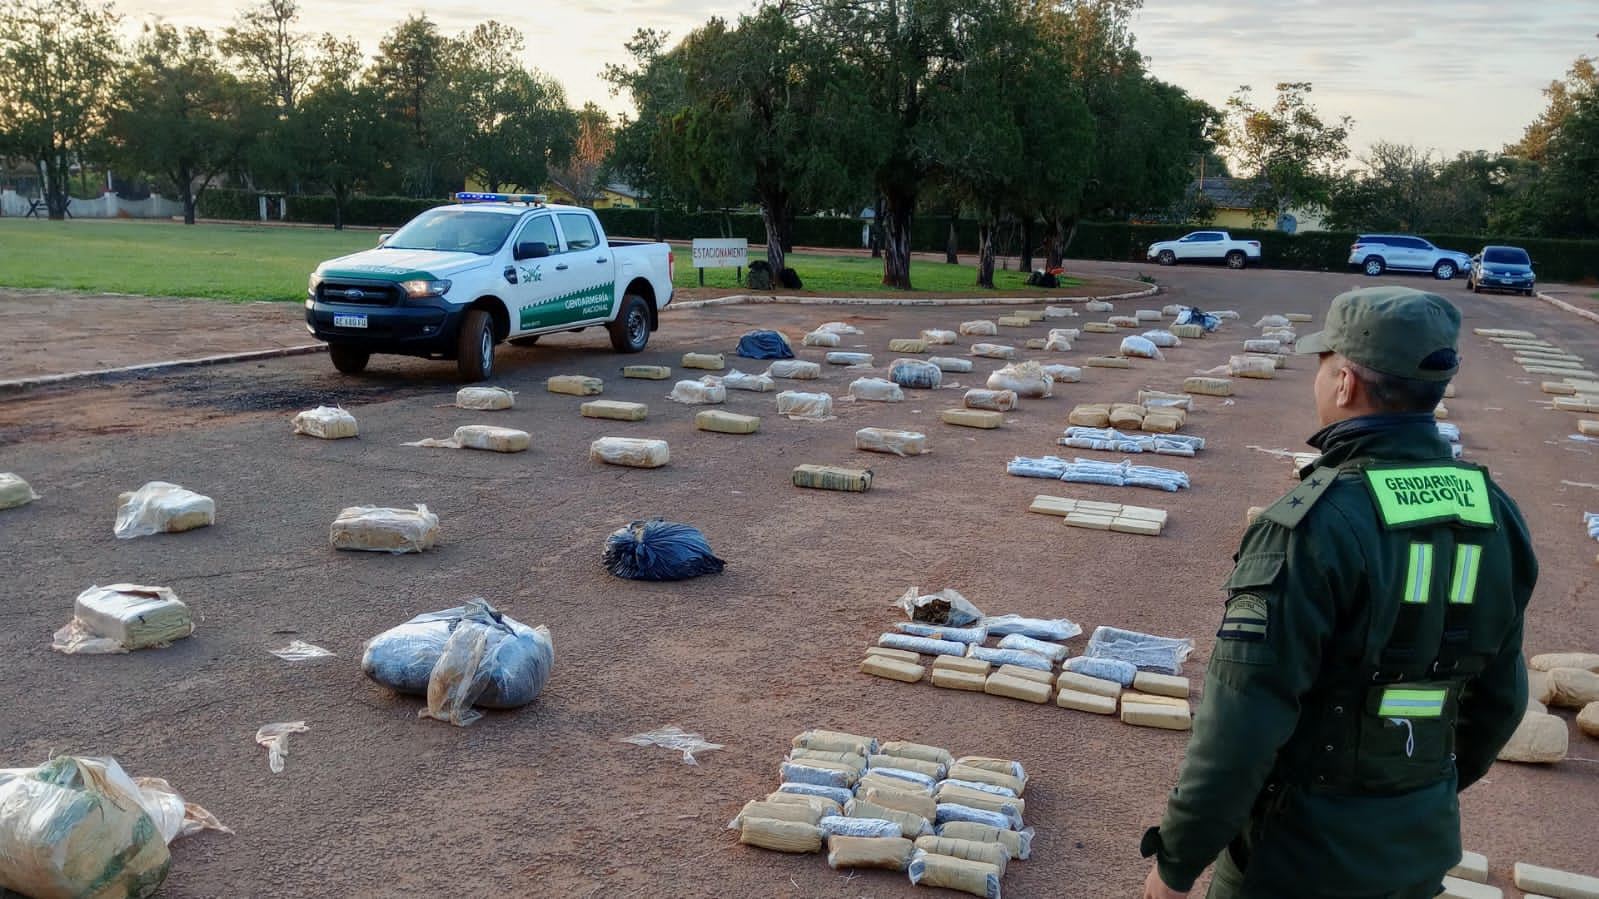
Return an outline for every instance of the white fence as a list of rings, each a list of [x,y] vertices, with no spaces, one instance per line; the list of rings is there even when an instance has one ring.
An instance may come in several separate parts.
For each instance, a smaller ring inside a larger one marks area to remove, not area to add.
[[[68,211],[75,218],[169,218],[182,215],[183,209],[180,201],[164,198],[155,194],[143,200],[126,200],[113,193],[106,193],[94,199],[72,199]],[[26,217],[33,208],[37,217],[47,217],[47,210],[41,198],[21,196],[14,190],[0,191],[0,216]]]

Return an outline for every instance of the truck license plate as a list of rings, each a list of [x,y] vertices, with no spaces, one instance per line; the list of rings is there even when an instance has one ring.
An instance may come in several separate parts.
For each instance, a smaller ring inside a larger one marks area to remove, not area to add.
[[[366,314],[335,314],[333,318],[333,323],[335,327],[359,328],[364,329],[368,327],[368,320]]]

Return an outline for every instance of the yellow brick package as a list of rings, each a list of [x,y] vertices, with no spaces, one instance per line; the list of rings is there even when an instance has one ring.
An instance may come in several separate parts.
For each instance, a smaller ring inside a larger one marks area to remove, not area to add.
[[[893,768],[912,771],[937,779],[943,778],[947,769],[947,765],[941,762],[903,757],[892,756],[879,753],[868,757],[868,765],[872,768]]]
[[[870,675],[903,682],[912,683],[920,681],[926,670],[921,665],[880,656],[869,656],[858,666],[861,672]]]
[[[959,324],[959,334],[966,336],[993,336],[997,334],[997,326],[994,321],[989,320],[966,321]]]
[[[917,851],[907,870],[913,884],[939,887],[964,892],[987,899],[1000,899],[1000,872],[998,868],[990,864]]]
[[[1008,862],[1011,856],[1004,846],[997,842],[969,840],[952,837],[934,836],[924,836],[916,838],[915,847],[929,853],[987,863],[995,866],[1003,877]]]
[[[634,379],[664,380],[672,377],[672,370],[669,366],[653,365],[630,365],[622,367],[623,378]]]
[[[1506,744],[1497,755],[1498,760],[1514,762],[1547,764],[1561,761],[1567,756],[1569,736],[1568,727],[1564,719],[1548,713],[1529,710]]]
[[[1232,381],[1226,378],[1204,377],[1189,377],[1184,380],[1182,390],[1186,393],[1224,397],[1232,395]]]
[[[800,734],[791,741],[792,747],[832,751],[850,752],[865,757],[875,753],[877,740],[856,734],[823,729],[811,729]]]
[[[1012,809],[1017,816],[1025,815],[1025,800],[1001,795],[946,782],[939,785],[935,797],[937,802],[958,804],[983,810],[1009,814]]]
[[[1016,408],[1017,402],[1016,392],[1012,390],[979,389],[967,390],[962,401],[965,408],[974,409],[984,409],[1003,412]]]
[[[1134,676],[1133,689],[1147,693],[1187,700],[1190,693],[1189,678],[1144,671],[1140,671]]]
[[[900,353],[917,354],[927,352],[928,342],[919,338],[899,338],[890,340],[888,344],[888,351],[892,353]]]
[[[778,791],[766,795],[763,801],[776,804],[792,804],[812,807],[818,810],[818,815],[843,815],[843,806],[834,800],[823,797]]]
[[[457,428],[451,440],[461,448],[481,450],[504,453],[515,453],[527,450],[530,445],[530,436],[527,432],[515,429],[483,425],[465,425]]]
[[[1106,368],[1131,368],[1132,364],[1129,359],[1118,356],[1092,356],[1083,360],[1083,365],[1087,367]]]
[[[192,614],[188,607],[169,588],[128,584],[90,587],[78,595],[74,603],[73,622],[57,634],[52,648],[68,653],[92,651],[85,638],[108,640],[117,645],[113,651],[129,651],[150,647],[162,647],[190,635],[194,628]]]
[[[1087,322],[1082,325],[1080,330],[1089,333],[1116,333],[1118,329],[1116,325],[1108,322]]]
[[[435,546],[440,520],[423,505],[418,505],[415,510],[369,507],[349,507],[341,510],[330,529],[330,542],[335,549],[345,550],[402,553],[422,552]]]
[[[991,669],[991,664],[986,660],[970,657],[950,655],[940,655],[935,657],[933,664],[934,669],[946,669],[978,674],[986,677]]]
[[[969,759],[961,759],[951,766],[947,776],[951,779],[973,781],[1006,788],[1020,796],[1025,792],[1026,779],[1015,774],[971,764]]]
[[[828,762],[846,764],[854,773],[857,778],[866,768],[866,758],[853,752],[849,752],[803,748],[792,748],[789,753],[789,758],[793,760],[811,759]]]
[[[546,383],[548,392],[581,396],[597,395],[603,392],[603,380],[589,376],[577,375],[560,375],[548,378]]]
[[[1059,688],[1106,696],[1113,698],[1119,697],[1122,692],[1122,685],[1115,681],[1094,677],[1071,671],[1062,671],[1055,682]]]
[[[822,834],[819,827],[800,821],[782,821],[773,819],[747,818],[742,821],[739,843],[777,851],[796,853],[807,853],[820,851],[822,844]]]
[[[899,825],[903,834],[915,837],[931,830],[930,819],[915,813],[896,809],[858,798],[848,800],[844,808],[844,813],[847,817],[858,818],[868,818],[891,821]]]
[[[724,369],[725,363],[723,354],[686,353],[681,360],[682,367],[706,370],[719,371]]]
[[[941,420],[948,424],[985,429],[995,429],[1000,427],[1003,422],[1003,414],[996,411],[965,409],[949,409],[941,411]]]
[[[152,481],[145,484],[136,491],[119,494],[114,533],[118,538],[125,539],[162,533],[177,533],[211,525],[215,520],[216,510],[215,503],[211,498],[171,483]]]
[[[949,689],[965,690],[975,692],[985,692],[987,684],[987,675],[978,673],[946,668],[934,667],[930,681],[934,686]]]
[[[656,439],[613,437],[602,437],[592,443],[590,449],[590,460],[608,464],[640,468],[657,468],[665,465],[671,460],[668,441]]]
[[[1558,652],[1534,655],[1528,662],[1528,670],[1548,672],[1558,668],[1577,668],[1599,673],[1599,654],[1584,652]]]
[[[627,421],[640,421],[648,417],[648,406],[640,403],[606,400],[584,402],[580,407],[582,417]]]
[[[1228,368],[1232,375],[1236,377],[1263,379],[1273,379],[1276,365],[1269,359],[1244,355],[1234,355],[1229,358]]]
[[[1162,703],[1153,703],[1145,701],[1134,701],[1124,694],[1121,709],[1121,719],[1123,723],[1148,727],[1178,730],[1188,730],[1191,726],[1191,713],[1186,704],[1180,707]]]
[[[885,756],[910,758],[934,762],[946,766],[953,763],[954,758],[949,751],[941,747],[904,741],[888,741],[879,746],[879,753]]]
[[[358,437],[358,425],[354,416],[347,411],[337,407],[322,406],[298,413],[292,420],[293,432],[322,439],[338,439]]]
[[[1118,703],[1117,697],[1085,692],[1062,687],[1056,695],[1056,703],[1059,707],[1098,714],[1111,715],[1116,714]]]
[[[1011,858],[1025,860],[1030,857],[1032,833],[1031,828],[1018,831],[1002,829],[989,824],[974,822],[959,822],[953,821],[939,826],[939,835],[948,838],[963,839],[984,842],[994,842],[1004,847]]]
[[[828,865],[834,869],[849,868],[874,868],[901,871],[905,869],[915,848],[911,841],[902,837],[854,837],[835,834],[828,838]]]
[[[695,415],[695,429],[709,432],[741,435],[755,433],[758,429],[760,421],[759,417],[733,413],[722,410],[702,410]]]
[[[997,317],[996,324],[1000,327],[1027,327],[1033,324],[1032,320],[1024,316],[1012,315],[1005,315]]]
[[[866,492],[870,489],[873,475],[869,469],[853,469],[836,466],[803,464],[794,468],[791,474],[791,480],[794,486],[798,487],[851,492]]]
[[[815,826],[821,819],[823,811],[819,805],[799,803],[792,803],[752,800],[744,805],[734,822],[740,824],[746,818],[763,818],[775,820],[798,821]]]
[[[877,655],[909,662],[919,662],[921,655],[915,652],[874,645],[867,648],[867,655]]]
[[[931,822],[936,816],[936,800],[931,796],[899,789],[873,782],[869,782],[859,790],[860,797],[872,805],[908,814]],[[918,826],[916,821],[910,821],[913,827]],[[911,789],[915,789],[914,785],[910,785]]]

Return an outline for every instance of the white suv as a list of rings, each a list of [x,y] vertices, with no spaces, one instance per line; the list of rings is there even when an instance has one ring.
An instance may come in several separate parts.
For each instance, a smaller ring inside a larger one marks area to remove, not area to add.
[[[1459,272],[1471,270],[1471,255],[1458,251],[1442,249],[1427,241],[1412,235],[1380,234],[1361,234],[1351,246],[1348,265],[1361,268],[1367,276],[1379,276],[1387,270],[1418,272],[1431,272],[1436,279],[1450,280]]]

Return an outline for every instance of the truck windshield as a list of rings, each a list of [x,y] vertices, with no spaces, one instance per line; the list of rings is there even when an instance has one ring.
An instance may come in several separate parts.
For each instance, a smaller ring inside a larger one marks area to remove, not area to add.
[[[1492,248],[1485,251],[1483,257],[1485,262],[1490,263],[1510,265],[1530,265],[1530,259],[1524,251],[1514,248]]]
[[[457,209],[435,209],[423,213],[400,229],[384,244],[384,248],[457,252],[467,252],[480,255],[494,254],[503,244],[519,217],[505,214]]]

